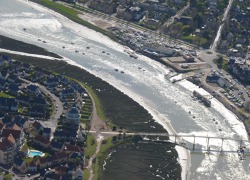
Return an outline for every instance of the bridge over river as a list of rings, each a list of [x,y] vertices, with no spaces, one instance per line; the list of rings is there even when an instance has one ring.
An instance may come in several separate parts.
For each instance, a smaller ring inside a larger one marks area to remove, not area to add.
[[[250,156],[250,141],[247,139],[224,137],[207,136],[195,135],[176,134],[174,135],[166,133],[158,133],[138,132],[134,133],[130,132],[127,132],[126,135],[135,135],[142,136],[145,141],[166,142],[170,142],[183,147],[190,150],[192,154],[193,153],[221,153],[219,154],[228,153],[238,153],[241,159],[244,156]],[[107,132],[103,131],[99,132],[93,131],[88,131],[91,133],[98,133],[101,135],[116,135],[123,134],[120,132]]]

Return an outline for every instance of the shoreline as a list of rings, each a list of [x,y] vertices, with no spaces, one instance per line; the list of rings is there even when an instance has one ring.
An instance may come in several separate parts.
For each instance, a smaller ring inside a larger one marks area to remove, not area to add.
[[[73,65],[78,65],[76,63]],[[170,126],[168,125],[170,124],[166,125],[166,126]],[[178,152],[178,154],[179,154],[179,153]]]

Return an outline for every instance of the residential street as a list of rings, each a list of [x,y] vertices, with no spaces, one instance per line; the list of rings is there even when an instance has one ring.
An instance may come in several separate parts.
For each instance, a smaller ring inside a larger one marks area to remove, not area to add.
[[[63,112],[63,104],[58,97],[53,94],[45,87],[44,86],[37,83],[34,83],[25,79],[21,78],[20,79],[29,84],[32,84],[38,86],[41,91],[48,96],[49,96],[53,104],[54,108],[54,109],[51,116],[49,120],[45,121],[40,121],[41,124],[45,127],[50,127],[51,129],[51,135],[52,133],[51,139],[53,138],[53,134],[57,126],[58,119],[59,119]]]

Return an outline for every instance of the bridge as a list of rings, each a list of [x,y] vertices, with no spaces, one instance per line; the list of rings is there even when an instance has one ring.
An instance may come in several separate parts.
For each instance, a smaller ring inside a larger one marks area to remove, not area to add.
[[[142,136],[145,141],[164,142],[170,142],[183,147],[191,151],[191,153],[218,153],[222,154],[227,153],[237,153],[241,155],[239,151],[243,149],[244,151],[244,155],[246,156],[250,156],[250,141],[247,139],[238,138],[224,137],[209,136],[199,135],[195,135],[175,134],[161,133],[139,132],[126,132],[125,134],[124,132],[123,134],[135,136],[135,135]],[[107,132],[103,131],[99,132],[93,131],[88,131],[91,133],[98,133],[102,135],[117,135],[122,134],[122,133],[123,132]],[[165,137],[165,139],[161,138],[161,140],[160,137]],[[149,137],[154,137],[150,139]]]

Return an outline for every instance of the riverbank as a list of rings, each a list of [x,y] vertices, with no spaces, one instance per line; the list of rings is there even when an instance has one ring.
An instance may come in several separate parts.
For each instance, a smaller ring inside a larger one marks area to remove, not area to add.
[[[50,60],[38,58],[23,56],[14,54],[14,55],[9,54],[12,58],[27,63],[33,64],[34,66],[38,66],[70,77],[78,80],[87,84],[88,84],[100,99],[104,112],[105,116],[120,128],[135,132],[166,132],[160,124],[156,123],[150,114],[142,107],[134,101],[116,89],[100,79],[80,68],[63,61],[54,60]],[[146,120],[144,119],[149,119],[148,123],[135,123],[137,122],[141,122]],[[105,94],[100,91],[96,91],[96,89],[105,89]],[[173,144],[172,148],[173,154],[177,154]],[[175,158],[174,163],[178,168],[179,164]],[[100,158],[103,159],[106,157],[107,153],[106,153]],[[116,114],[110,113],[112,110]],[[179,157],[180,160],[184,158]],[[174,175],[176,177],[178,173]],[[109,100],[112,99],[112,101]],[[154,144],[151,145],[154,146]],[[160,159],[157,160],[160,161]]]
[[[9,50],[14,51],[20,51],[25,53],[41,55],[57,58],[62,58],[62,57],[43,48],[39,47],[35,45],[29,44],[21,41],[15,40],[11,38],[4,36],[0,35],[0,48]]]

